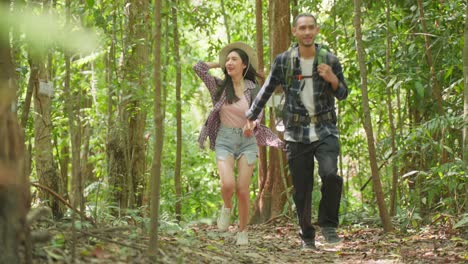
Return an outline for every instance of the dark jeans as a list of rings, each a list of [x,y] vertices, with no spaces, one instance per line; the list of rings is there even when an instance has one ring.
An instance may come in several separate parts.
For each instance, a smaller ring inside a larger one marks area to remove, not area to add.
[[[339,222],[338,217],[343,181],[341,177],[337,175],[337,160],[340,149],[338,138],[331,135],[325,138],[315,142],[308,144],[293,142],[287,142],[287,157],[295,191],[293,196],[296,207],[302,238],[315,238],[315,230],[311,222],[312,193],[314,181],[313,173],[314,169],[314,157],[318,161],[318,172],[322,182],[321,192],[322,196],[319,204],[318,223],[320,227],[337,227]]]

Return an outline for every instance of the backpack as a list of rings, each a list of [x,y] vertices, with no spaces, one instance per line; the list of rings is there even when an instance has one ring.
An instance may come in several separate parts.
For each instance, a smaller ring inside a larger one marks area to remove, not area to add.
[[[289,48],[289,54],[288,52],[289,58],[289,62],[286,66],[286,73],[285,75],[287,79],[289,85],[291,84],[291,80],[295,77],[293,75],[294,63],[294,59],[292,58],[297,57],[298,50],[297,45],[298,44],[295,44]],[[318,45],[318,48],[317,65],[322,64],[322,63],[329,64],[328,55],[329,51],[328,47],[327,47],[323,45]]]
[[[283,91],[279,103],[273,106],[274,108],[276,123],[276,130],[280,132],[284,132],[285,128],[284,127],[283,120],[285,108],[285,96]],[[298,51],[297,44],[295,44],[290,47],[288,51],[289,61],[286,65],[286,74],[285,74],[287,81],[289,87],[292,81],[295,76],[293,75],[294,63],[294,59],[297,55]],[[317,65],[324,63],[329,64],[328,56],[329,48],[323,45],[319,45],[318,48]]]

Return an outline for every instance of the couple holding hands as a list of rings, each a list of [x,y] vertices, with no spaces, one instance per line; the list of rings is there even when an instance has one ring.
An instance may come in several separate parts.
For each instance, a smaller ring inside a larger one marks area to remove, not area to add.
[[[215,150],[223,203],[217,222],[218,229],[225,232],[230,224],[232,209],[232,198],[235,191],[238,201],[239,224],[236,245],[248,245],[247,223],[249,218],[250,200],[249,187],[258,152],[258,145],[275,147],[285,149],[294,188],[293,193],[303,250],[315,249],[315,229],[311,221],[314,158],[318,162],[318,173],[322,182],[321,191],[322,195],[318,210],[318,225],[326,243],[337,244],[343,240],[336,233],[343,181],[338,175],[337,162],[340,149],[336,124],[335,99],[342,100],[348,96],[348,89],[344,79],[342,67],[337,57],[314,42],[319,30],[316,19],[312,14],[302,13],[293,20],[292,33],[298,42],[276,57],[263,87],[258,91],[257,79],[258,61],[254,49],[242,42],[232,43],[222,48],[219,54],[219,62],[198,62],[193,68],[209,90],[213,107],[200,133],[199,144],[202,149],[207,136],[210,140],[210,149]],[[277,86],[282,86],[285,96],[285,105],[283,111],[283,122],[285,124],[284,143],[270,129],[260,123],[263,116],[263,109]],[[221,67],[225,79],[220,79],[209,74],[209,69]],[[234,174],[237,165],[237,178]]]

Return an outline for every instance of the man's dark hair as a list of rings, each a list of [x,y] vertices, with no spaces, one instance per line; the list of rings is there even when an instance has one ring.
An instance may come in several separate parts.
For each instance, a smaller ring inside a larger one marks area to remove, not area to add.
[[[313,18],[315,23],[317,24],[317,20],[316,20],[315,16],[309,13],[302,13],[298,15],[297,15],[293,22],[293,27],[296,27],[298,19],[302,17],[309,17]]]

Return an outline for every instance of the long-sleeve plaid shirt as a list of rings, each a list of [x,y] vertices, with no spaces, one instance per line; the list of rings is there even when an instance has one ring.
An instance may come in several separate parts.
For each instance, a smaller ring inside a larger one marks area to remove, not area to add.
[[[305,80],[297,77],[302,73],[299,61],[300,56],[297,45],[278,55],[275,59],[268,77],[246,115],[249,120],[254,120],[262,110],[277,86],[282,86],[285,96],[285,109],[287,114],[298,114],[302,116],[309,116],[308,110],[305,107],[300,97],[302,83]],[[331,84],[325,81],[317,72],[318,59],[320,52],[321,46],[316,44],[316,55],[314,59],[312,79],[313,77],[313,87],[315,110],[316,112],[312,115],[319,116],[328,112],[332,113],[335,119],[324,122],[319,122],[315,124],[315,131],[320,140],[329,135],[334,135],[338,137],[339,133],[336,124],[335,99],[342,100],[346,99],[348,95],[348,88],[343,75],[342,67],[336,56],[329,52],[327,52],[325,60],[321,63],[328,63],[339,80],[338,90],[333,91]],[[310,143],[309,136],[309,130],[311,126],[308,124],[294,125],[288,124],[285,119],[285,132],[292,141],[306,143]],[[288,76],[288,67],[291,69],[291,55],[293,60],[293,67],[291,72],[293,76]]]
[[[216,100],[216,93],[218,84],[222,82],[220,79],[213,76],[208,73],[209,67],[206,63],[200,61],[192,67],[193,69],[202,80],[204,82],[210,93],[213,107],[200,133],[198,141],[200,148],[204,148],[204,143],[208,137],[210,140],[210,149],[214,150],[216,139],[221,123],[219,115],[222,107],[226,100],[226,95],[224,91],[219,100]],[[258,125],[254,132],[258,145],[265,146],[270,146],[280,148],[282,148],[284,144],[270,129],[263,125],[259,124]],[[249,80],[245,80],[245,85],[246,89],[244,93],[249,104],[251,104],[251,94],[255,88],[255,84]],[[257,116],[260,123],[262,116],[259,112]]]

